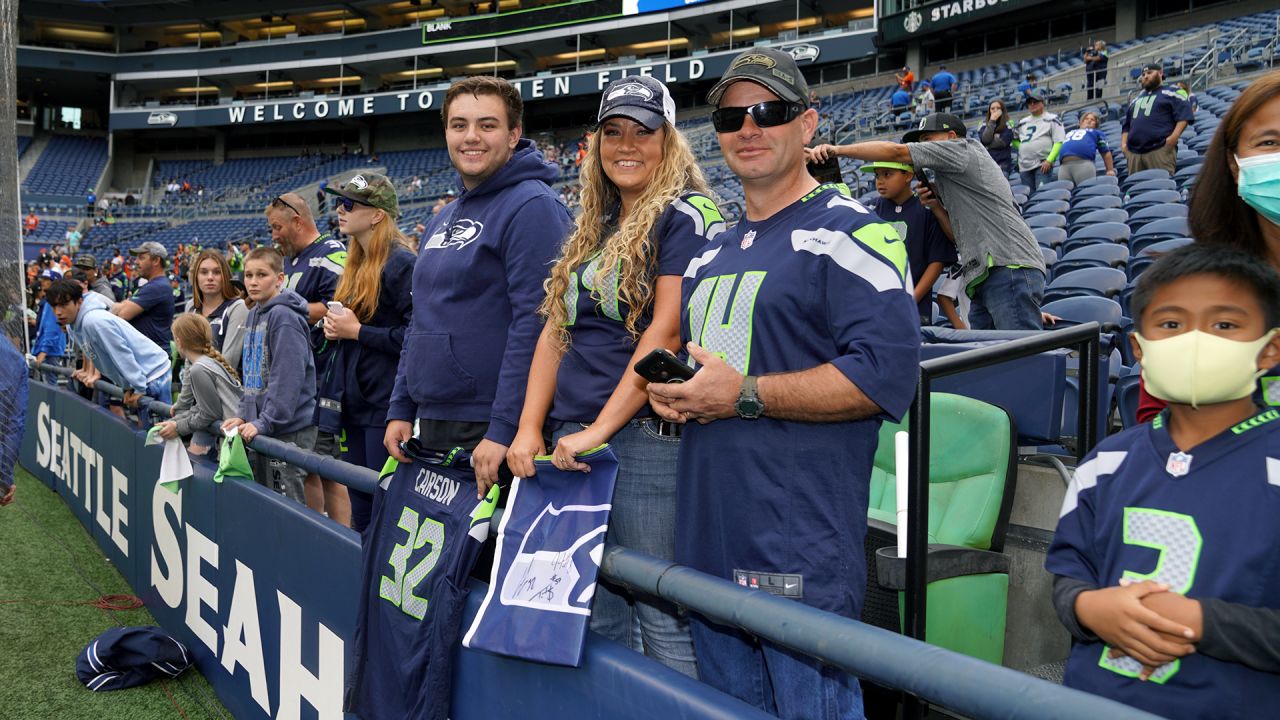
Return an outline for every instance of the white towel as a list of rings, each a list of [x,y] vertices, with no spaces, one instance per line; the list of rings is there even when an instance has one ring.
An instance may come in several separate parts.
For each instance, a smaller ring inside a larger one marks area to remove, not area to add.
[[[159,436],[159,426],[155,426],[148,433],[144,445],[154,445],[163,443],[163,453],[158,484],[173,493],[177,493],[179,489],[179,482],[193,475],[192,467],[185,447],[179,438],[164,439]]]

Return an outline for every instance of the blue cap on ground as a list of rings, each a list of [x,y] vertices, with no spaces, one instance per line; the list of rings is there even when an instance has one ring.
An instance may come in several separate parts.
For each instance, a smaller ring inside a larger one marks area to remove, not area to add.
[[[158,627],[123,627],[108,629],[88,644],[78,657],[76,663],[77,676],[86,687],[95,692],[124,689],[143,685],[155,679],[176,677],[191,665],[190,654],[181,643]]]

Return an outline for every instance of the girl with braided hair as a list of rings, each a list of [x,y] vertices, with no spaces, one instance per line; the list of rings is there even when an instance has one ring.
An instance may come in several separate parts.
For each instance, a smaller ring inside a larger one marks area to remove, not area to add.
[[[173,320],[172,331],[178,351],[187,364],[187,380],[183,384],[178,402],[173,406],[173,419],[160,423],[160,436],[166,439],[191,435],[192,440],[188,450],[194,454],[205,454],[214,440],[208,429],[215,421],[220,424],[227,419],[236,417],[243,389],[238,374],[232,365],[215,347],[212,327],[207,319],[200,313],[183,313]]]

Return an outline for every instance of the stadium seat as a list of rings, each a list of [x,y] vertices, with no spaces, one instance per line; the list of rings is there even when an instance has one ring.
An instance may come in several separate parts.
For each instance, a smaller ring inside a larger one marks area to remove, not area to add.
[[[1126,191],[1134,184],[1148,180],[1161,179],[1167,179],[1171,177],[1167,171],[1161,168],[1153,168],[1128,175],[1123,182],[1120,183],[1122,191]]]
[[[1064,254],[1082,246],[1099,242],[1118,243],[1128,243],[1131,233],[1129,227],[1121,222],[1103,222],[1087,226],[1070,233],[1061,250]]]
[[[1069,191],[1073,189],[1074,185],[1071,181],[1065,180],[1052,180],[1054,181],[1044,182],[1039,185],[1035,194],[1036,195],[1042,192],[1049,190],[1064,189]]]
[[[1067,213],[1070,208],[1070,203],[1065,200],[1040,200],[1033,198],[1030,203],[1023,210],[1024,218],[1047,213],[1053,213],[1062,214]]]
[[[999,407],[965,396],[934,392],[931,396],[930,411],[929,573],[926,642],[997,664],[1003,661],[1009,560],[1002,552],[1016,481],[1016,434],[1011,416]],[[903,563],[896,556],[896,511],[894,435],[907,427],[908,417],[900,423],[882,424],[871,477],[866,544],[869,577],[862,621],[902,633],[899,608]],[[882,567],[877,567],[876,551],[881,548],[893,548]]]
[[[1137,425],[1136,415],[1139,403],[1140,395],[1141,365],[1135,364],[1130,368],[1128,373],[1122,375],[1117,379],[1114,394],[1122,427],[1126,429]]]
[[[1068,222],[1073,222],[1082,215],[1095,210],[1120,208],[1124,205],[1122,199],[1117,195],[1098,195],[1075,199],[1071,209],[1067,213]]]
[[[1063,255],[1056,270],[1058,274],[1088,267],[1112,267],[1121,268],[1125,267],[1129,259],[1129,251],[1127,247],[1121,244],[1103,243],[1097,243],[1076,248]]]
[[[1033,229],[1038,228],[1066,228],[1066,218],[1059,214],[1040,214],[1026,219],[1027,226]]]
[[[1058,259],[1057,251],[1052,248],[1042,245],[1040,246],[1046,267],[1046,277],[1052,277],[1053,267],[1056,263]]]
[[[1131,214],[1128,221],[1129,226],[1135,233],[1146,224],[1157,220],[1176,217],[1186,217],[1188,210],[1187,206],[1179,203],[1165,203],[1142,208]]]
[[[1171,217],[1153,221],[1144,225],[1134,233],[1130,241],[1130,250],[1131,254],[1137,255],[1146,247],[1157,242],[1177,238],[1190,237],[1190,232],[1186,217]]]
[[[1035,202],[1039,202],[1047,200],[1058,200],[1067,201],[1071,199],[1071,194],[1070,190],[1062,188],[1053,188],[1051,189],[1039,189],[1031,195],[1031,200]]]
[[[1037,241],[1041,246],[1055,249],[1061,245],[1068,237],[1066,230],[1060,227],[1035,227],[1031,229]]]
[[[1119,181],[1115,176],[1099,175],[1082,182],[1076,187],[1076,192],[1078,193],[1088,189],[1105,186],[1118,187]]]
[[[1142,208],[1157,204],[1178,203],[1182,201],[1182,195],[1177,190],[1154,190],[1127,197],[1123,205],[1131,213]]]
[[[1068,213],[1069,227],[1069,232],[1073,232],[1083,227],[1094,224],[1106,222],[1126,222],[1129,218],[1128,214],[1124,209],[1118,208],[1091,210],[1072,219]]]
[[[1042,305],[1041,311],[1059,317],[1060,321],[1053,327],[1068,327],[1092,321],[1098,322],[1104,332],[1111,333],[1120,329],[1124,320],[1120,304],[1115,300],[1109,298],[1090,296],[1079,296],[1059,299]]]
[[[1147,192],[1157,190],[1177,190],[1177,182],[1171,178],[1161,178],[1159,179],[1148,180],[1132,184],[1125,189],[1126,197],[1131,197]]]
[[[1046,304],[1055,300],[1076,296],[1116,297],[1125,289],[1128,279],[1123,271],[1112,268],[1086,268],[1058,275],[1046,286],[1043,300]]]

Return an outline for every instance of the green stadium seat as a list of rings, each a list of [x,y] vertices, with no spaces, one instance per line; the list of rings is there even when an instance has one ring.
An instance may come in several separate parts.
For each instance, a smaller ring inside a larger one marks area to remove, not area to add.
[[[932,644],[1000,665],[1003,659],[1010,561],[1002,552],[1016,481],[1016,433],[1011,416],[997,406],[959,395],[932,393],[930,414],[929,573],[926,640]],[[907,428],[908,421],[882,424],[870,485],[866,548],[870,574],[862,621],[900,632],[905,566],[896,556],[896,510],[894,434]],[[874,559],[879,548],[888,548],[888,558],[881,552],[879,566]]]

